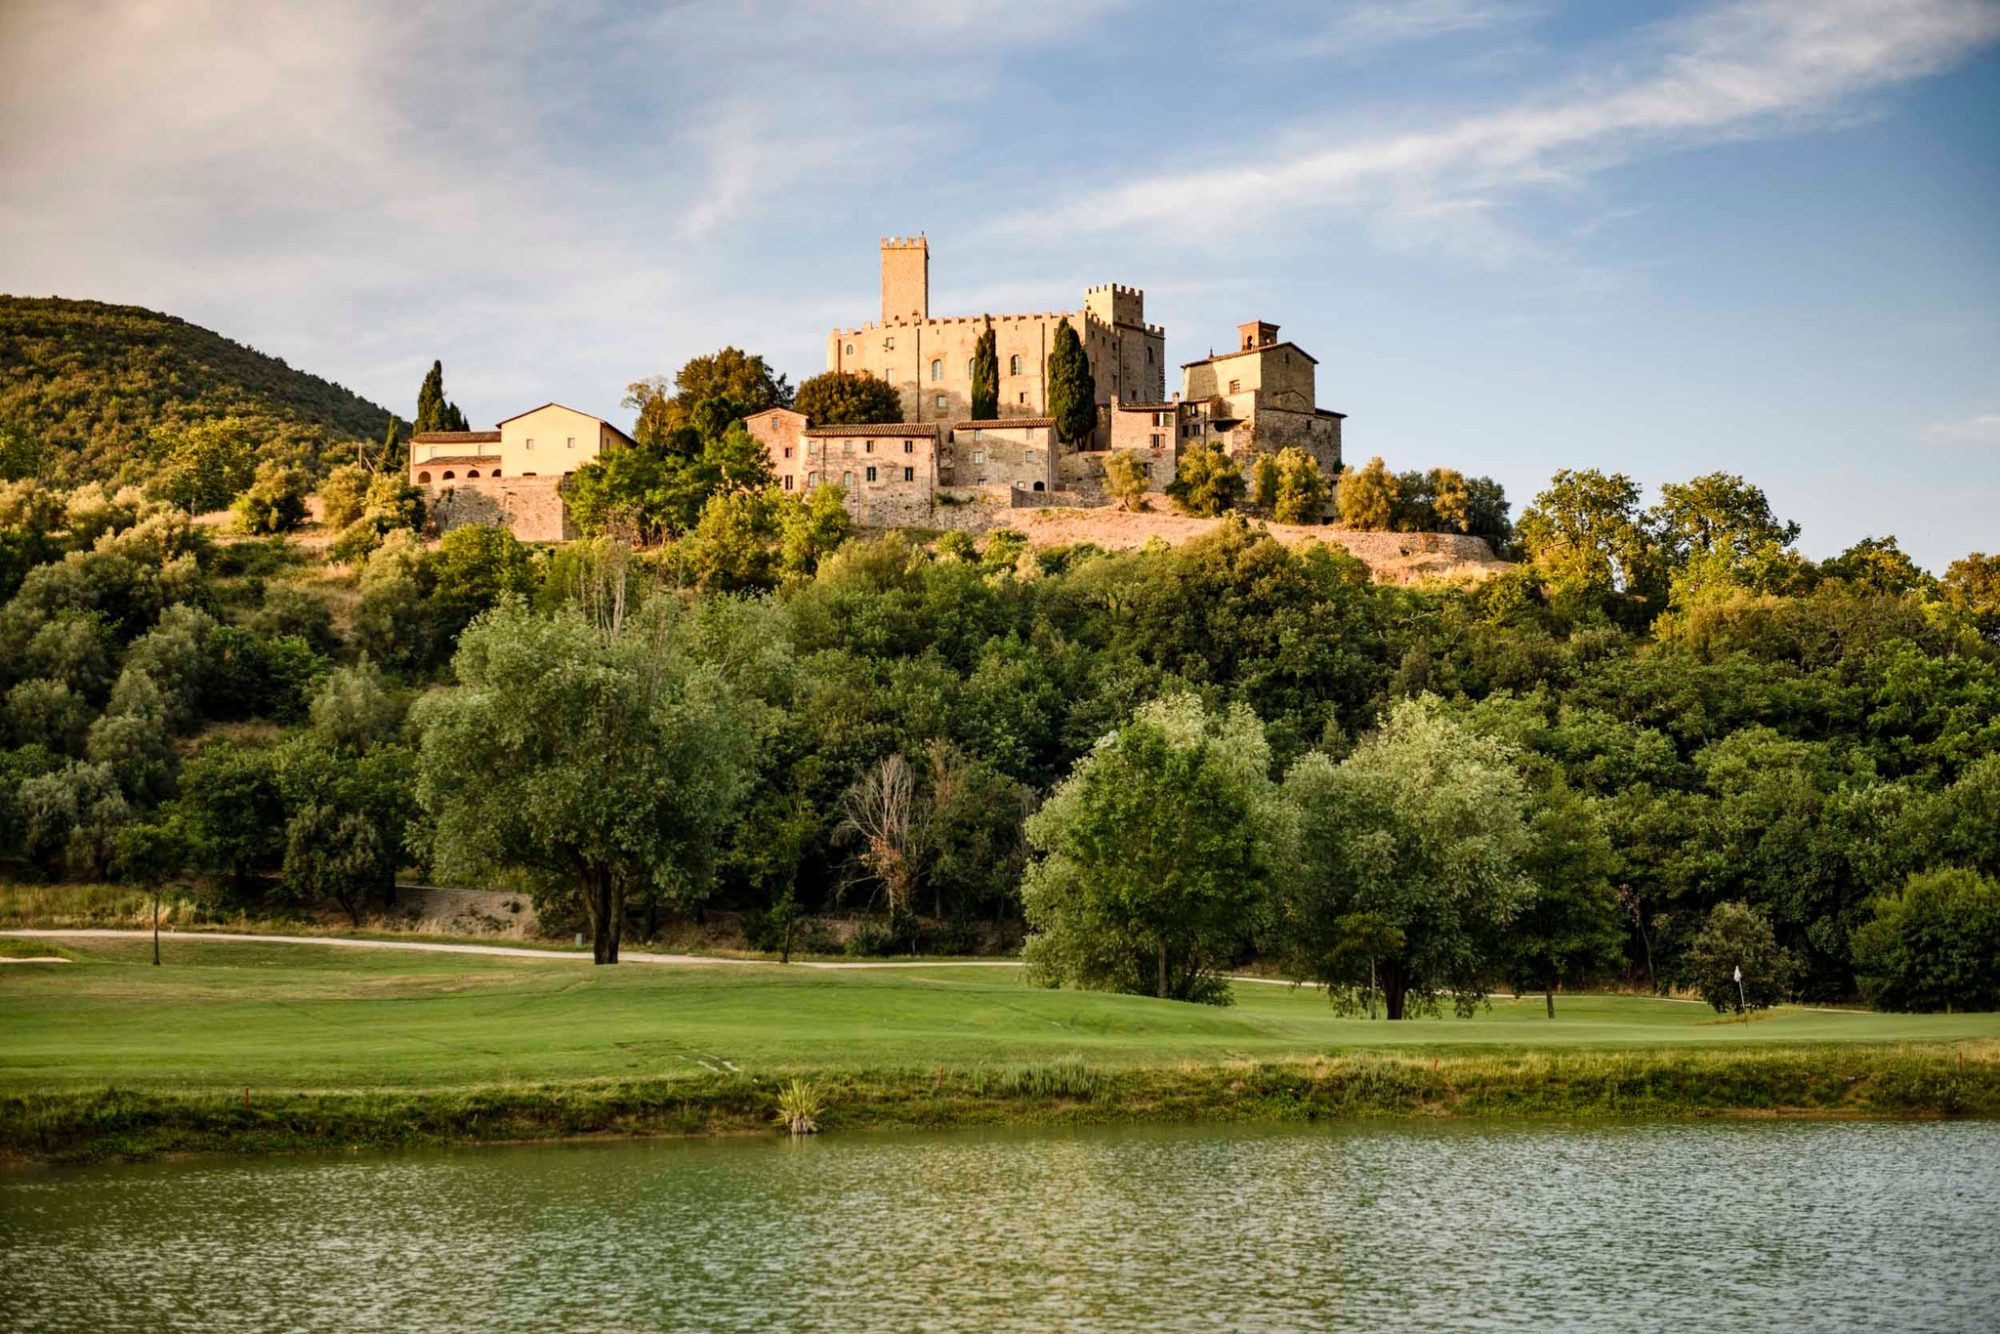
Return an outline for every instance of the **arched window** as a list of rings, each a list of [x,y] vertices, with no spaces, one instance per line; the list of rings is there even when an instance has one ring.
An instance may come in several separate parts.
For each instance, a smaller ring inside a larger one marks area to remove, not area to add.
[[[451,470],[447,470],[442,473],[442,480],[453,480],[455,475]]]
[[[975,363],[973,359],[968,359],[966,366],[966,376],[969,381],[975,373],[974,367]]]
[[[501,469],[496,467],[490,471],[489,476],[493,478],[497,478],[501,477]]]
[[[1032,490],[1036,492],[1041,492],[1045,490],[1045,485],[1043,481],[1038,480],[1032,483]]]
[[[934,382],[943,380],[944,364],[942,359],[934,359],[931,364],[931,377]]]
[[[1020,355],[1016,354],[1010,357],[1009,362],[1009,373],[1013,375],[1018,375],[1022,373],[1022,359]]]
[[[429,471],[423,471],[418,474],[417,481],[421,484],[427,484],[432,480]]]
[[[845,355],[852,356],[855,351],[855,346],[852,342],[846,344],[844,349]]]
[[[477,469],[468,470],[467,479],[476,479],[481,475]]]

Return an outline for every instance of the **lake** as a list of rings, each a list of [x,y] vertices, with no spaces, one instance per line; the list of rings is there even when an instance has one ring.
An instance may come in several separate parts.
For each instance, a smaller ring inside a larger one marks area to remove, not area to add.
[[[1389,1124],[1281,1129],[1204,1126],[523,1147],[387,1155],[150,1164],[0,1172],[0,1325],[37,1329],[382,1330],[739,1328],[892,1329],[1505,1329],[1992,1329],[2000,1318],[2000,1123],[1737,1122],[1616,1125]]]

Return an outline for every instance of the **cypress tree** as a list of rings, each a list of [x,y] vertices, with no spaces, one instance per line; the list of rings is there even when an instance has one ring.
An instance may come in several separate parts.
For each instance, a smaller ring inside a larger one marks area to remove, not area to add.
[[[1047,403],[1049,415],[1055,420],[1057,436],[1064,442],[1074,444],[1087,439],[1095,428],[1097,418],[1095,385],[1088,360],[1078,335],[1065,319],[1056,331],[1053,348],[1047,360]]]
[[[379,469],[383,472],[400,472],[407,466],[407,453],[399,429],[400,423],[392,413],[388,419],[382,446]]]
[[[998,363],[996,334],[988,317],[975,345],[970,386],[971,416],[977,420],[989,420],[998,417]]]
[[[445,423],[446,404],[443,393],[441,361],[435,361],[425,377],[419,392],[413,428],[414,433],[425,433],[450,429]]]

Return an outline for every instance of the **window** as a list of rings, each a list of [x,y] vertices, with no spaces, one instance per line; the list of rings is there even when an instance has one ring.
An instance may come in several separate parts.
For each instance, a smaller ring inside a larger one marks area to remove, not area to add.
[[[1017,397],[1017,403],[1024,405],[1028,402],[1028,396],[1026,392],[1020,392]]]
[[[842,483],[844,487],[852,488],[854,481],[854,474],[850,471],[845,471],[842,475]]]
[[[855,348],[854,344],[850,342],[845,345],[844,350],[844,355],[851,356],[855,353]]]
[[[790,460],[794,455],[794,446],[785,446],[783,452],[783,457]]]
[[[808,472],[806,479],[807,486],[810,487],[817,485],[817,481],[818,475],[816,471]]]
[[[915,441],[906,439],[903,443],[903,452],[909,454],[914,453]]]
[[[1033,448],[1029,448],[1024,451],[1024,461],[1028,464],[1034,464],[1036,461],[1036,452]]]
[[[574,449],[576,445],[576,441],[574,437],[570,437],[566,439],[566,447],[570,449]]]
[[[429,471],[423,471],[418,474],[417,481],[421,484],[427,484],[432,480]]]
[[[1164,427],[1172,424],[1173,416],[1172,412],[1161,412],[1154,415],[1154,425]]]
[[[477,469],[468,470],[467,479],[476,479],[481,475]]]
[[[974,450],[972,461],[976,464],[983,464],[986,460],[986,453],[982,450]]]
[[[531,437],[524,441],[524,448],[528,450],[532,450],[534,446],[534,441]]]
[[[1228,392],[1232,394],[1241,393],[1241,385],[1240,380],[1230,380],[1229,385]]]
[[[489,476],[495,478],[499,478],[501,475],[501,471],[499,468],[495,468],[490,471]]]
[[[974,363],[973,359],[968,359],[966,366],[966,377],[968,381],[974,376]]]
[[[909,482],[914,480],[914,467],[905,466],[902,470],[904,482]]]
[[[877,471],[876,467],[871,465],[867,467],[865,472],[866,480],[872,482],[877,480]]]
[[[1155,359],[1155,350],[1150,344],[1146,346],[1146,361],[1148,365],[1153,364]]]
[[[1157,449],[1162,446],[1162,436],[1158,433],[1152,433],[1149,437],[1149,443],[1151,448]]]
[[[975,442],[979,441],[983,439],[983,428],[975,428],[972,433],[972,437]]]
[[[522,474],[523,477],[530,478],[538,476],[533,472],[527,472]]]
[[[934,406],[936,410],[941,411],[945,410],[948,404],[948,400],[946,394],[937,394],[934,398]]]
[[[1153,474],[1153,465],[1149,462],[1142,462],[1140,466],[1142,474],[1150,478]]]
[[[893,351],[895,344],[894,336],[889,336],[884,339],[882,348],[886,351]]]
[[[790,491],[794,489],[794,485],[795,479],[793,475],[788,474],[783,477],[783,486],[785,490]]]
[[[1040,480],[1035,480],[1032,485],[1032,491],[1041,492],[1045,490],[1045,486],[1044,482]]]
[[[451,470],[447,470],[442,473],[442,480],[453,480],[455,475]]]
[[[1009,362],[1009,373],[1013,375],[1018,375],[1022,373],[1022,358],[1017,354],[1010,357]]]
[[[944,369],[944,364],[942,359],[934,359],[931,363],[931,379],[935,382],[939,382],[943,379]]]
[[[864,442],[864,453],[874,453],[875,442],[872,438]]]
[[[842,451],[843,455],[852,455],[854,444],[853,439],[843,440],[842,447]]]

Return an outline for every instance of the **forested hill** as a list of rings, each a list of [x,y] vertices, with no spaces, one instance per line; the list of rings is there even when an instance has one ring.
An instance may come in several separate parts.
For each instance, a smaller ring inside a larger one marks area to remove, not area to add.
[[[227,417],[241,418],[254,428],[272,457],[284,457],[315,468],[327,447],[355,439],[380,440],[390,411],[334,384],[199,326],[144,308],[89,301],[0,295],[0,478],[36,474],[56,484],[142,480],[159,448],[158,433]]]

